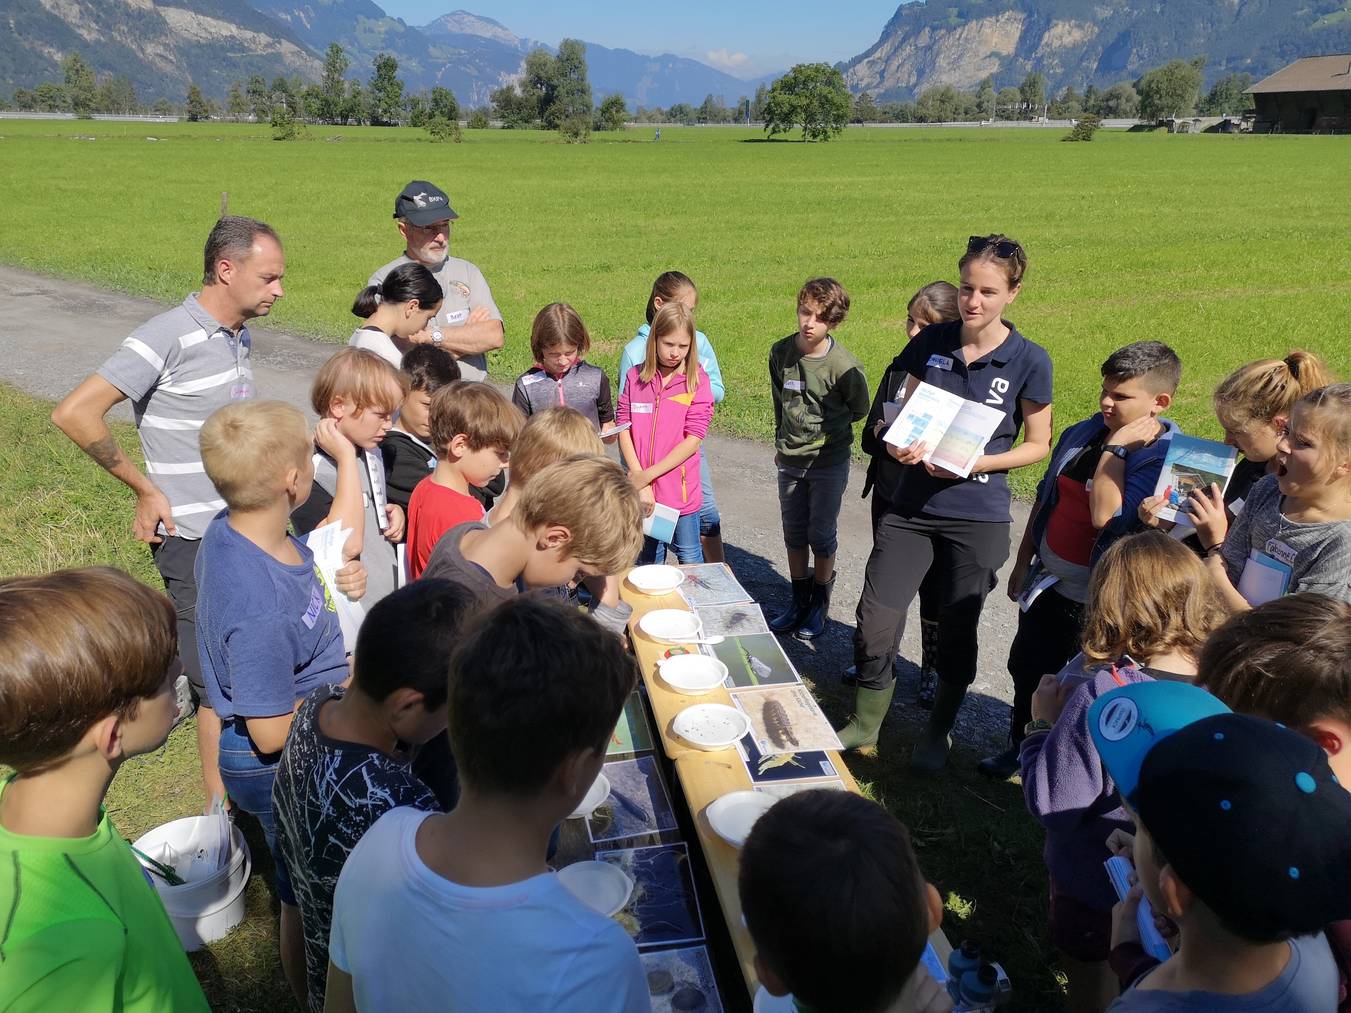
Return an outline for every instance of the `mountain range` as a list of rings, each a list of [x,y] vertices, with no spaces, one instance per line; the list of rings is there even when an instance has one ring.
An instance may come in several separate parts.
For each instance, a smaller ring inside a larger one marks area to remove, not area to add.
[[[406,89],[417,92],[439,85],[451,89],[464,107],[484,106],[493,90],[518,77],[525,55],[536,46],[553,47],[516,35],[498,21],[462,10],[449,12],[420,27],[391,16],[370,0],[7,0],[0,7],[0,88],[33,87],[45,80],[60,81],[60,60],[70,51],[79,51],[99,74],[127,74],[144,101],[162,97],[181,102],[190,83],[197,83],[208,97],[222,98],[231,82],[256,74],[318,79],[325,50],[334,42],[343,46],[351,63],[349,76],[368,80],[375,55],[386,51],[396,57]],[[743,81],[695,60],[668,54],[652,56],[587,42],[589,78],[596,98],[618,91],[631,107],[699,103],[709,94],[721,96],[731,106],[765,80]]]
[[[1015,85],[1032,70],[1043,74],[1051,91],[1133,80],[1152,67],[1177,58],[1206,57],[1205,76],[1209,83],[1230,73],[1247,72],[1258,80],[1302,56],[1351,52],[1351,2],[1344,0],[989,0],[924,0],[900,5],[872,47],[840,66],[853,92],[868,92],[876,99],[909,99],[928,88],[947,85],[971,90],[989,75],[997,87]]]
[[[232,82],[256,74],[317,80],[326,48],[336,41],[350,57],[349,77],[369,80],[373,58],[382,51],[394,55],[409,92],[440,85],[451,89],[465,108],[485,105],[492,90],[518,78],[525,55],[539,44],[490,18],[457,9],[418,27],[388,15],[374,0],[4,0],[0,5],[0,91],[60,80],[60,61],[69,52],[80,52],[99,75],[126,74],[144,101],[162,97],[181,102],[191,82],[218,100]],[[928,88],[949,85],[968,90],[990,76],[998,87],[1017,84],[1029,71],[1040,71],[1052,91],[1125,81],[1171,59],[1205,56],[1208,82],[1235,71],[1263,77],[1301,56],[1351,51],[1351,0],[917,0],[901,3],[872,47],[839,66],[854,93],[869,92],[875,100],[910,99]],[[778,75],[745,82],[698,61],[669,54],[652,56],[587,42],[586,53],[594,97],[620,92],[630,107],[698,104],[711,93],[731,105]]]

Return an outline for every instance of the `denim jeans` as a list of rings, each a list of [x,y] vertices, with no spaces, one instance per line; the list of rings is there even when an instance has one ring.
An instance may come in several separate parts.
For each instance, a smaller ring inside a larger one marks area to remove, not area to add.
[[[677,521],[671,547],[681,564],[703,563],[704,559],[700,539],[700,513],[694,512],[680,517]],[[644,564],[664,562],[667,552],[666,544],[650,537],[645,537],[638,561]]]
[[[293,906],[297,904],[277,839],[276,824],[272,804],[272,791],[279,756],[262,757],[255,750],[251,740],[237,729],[234,720],[225,720],[222,724],[219,765],[223,782],[231,800],[242,809],[257,818],[262,827],[276,870],[276,888],[279,900]]]
[[[702,504],[699,514],[699,532],[700,536],[720,537],[721,533],[720,515],[714,494],[709,457],[705,445],[701,450],[701,467],[700,471]]]

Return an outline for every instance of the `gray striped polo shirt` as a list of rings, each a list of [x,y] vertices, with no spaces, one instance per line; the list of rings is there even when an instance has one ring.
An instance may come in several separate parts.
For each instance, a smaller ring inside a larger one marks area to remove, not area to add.
[[[203,469],[198,437],[205,420],[219,407],[254,395],[250,355],[251,338],[245,325],[236,334],[209,316],[192,293],[177,307],[151,319],[130,334],[97,372],[131,401],[145,459],[147,476],[169,499],[179,538],[200,539],[212,517],[226,506]]]

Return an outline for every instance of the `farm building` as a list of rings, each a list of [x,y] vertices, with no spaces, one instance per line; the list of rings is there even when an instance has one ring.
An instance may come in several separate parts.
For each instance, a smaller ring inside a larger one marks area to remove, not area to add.
[[[1252,86],[1247,93],[1254,96],[1258,131],[1283,132],[1351,132],[1351,54],[1303,58]]]

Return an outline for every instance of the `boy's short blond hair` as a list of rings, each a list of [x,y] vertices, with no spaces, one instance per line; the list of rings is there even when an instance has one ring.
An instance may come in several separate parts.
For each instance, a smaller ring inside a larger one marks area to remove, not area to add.
[[[161,593],[110,567],[90,567],[34,576],[0,578],[0,762],[30,774],[60,762],[74,748],[92,725],[113,713],[127,721],[135,717],[140,701],[156,694],[178,654],[177,622],[172,603]]]
[[[563,405],[558,405],[530,415],[511,448],[511,483],[521,492],[532,477],[548,466],[576,455],[604,455],[605,449],[592,423],[576,409]]]
[[[523,531],[531,532],[554,525],[567,527],[572,537],[569,554],[585,565],[605,574],[615,574],[625,571],[637,557],[642,545],[642,511],[638,493],[617,462],[600,455],[577,455],[546,467],[532,477],[509,519]]]
[[[508,452],[512,451],[515,438],[526,421],[521,411],[491,385],[473,381],[459,380],[442,387],[433,395],[429,409],[429,435],[438,458],[445,458],[447,445],[458,435],[465,434],[470,451],[494,448]]]
[[[311,388],[311,407],[320,418],[328,417],[334,398],[342,398],[353,403],[358,411],[374,410],[391,413],[396,412],[408,390],[409,380],[403,373],[377,354],[365,349],[347,347],[336,353],[320,367]]]
[[[231,404],[218,409],[207,420],[200,433],[200,449],[205,471],[232,512],[264,509],[284,494],[283,481],[290,468],[303,468],[314,450],[304,414],[284,402],[251,400]]]

